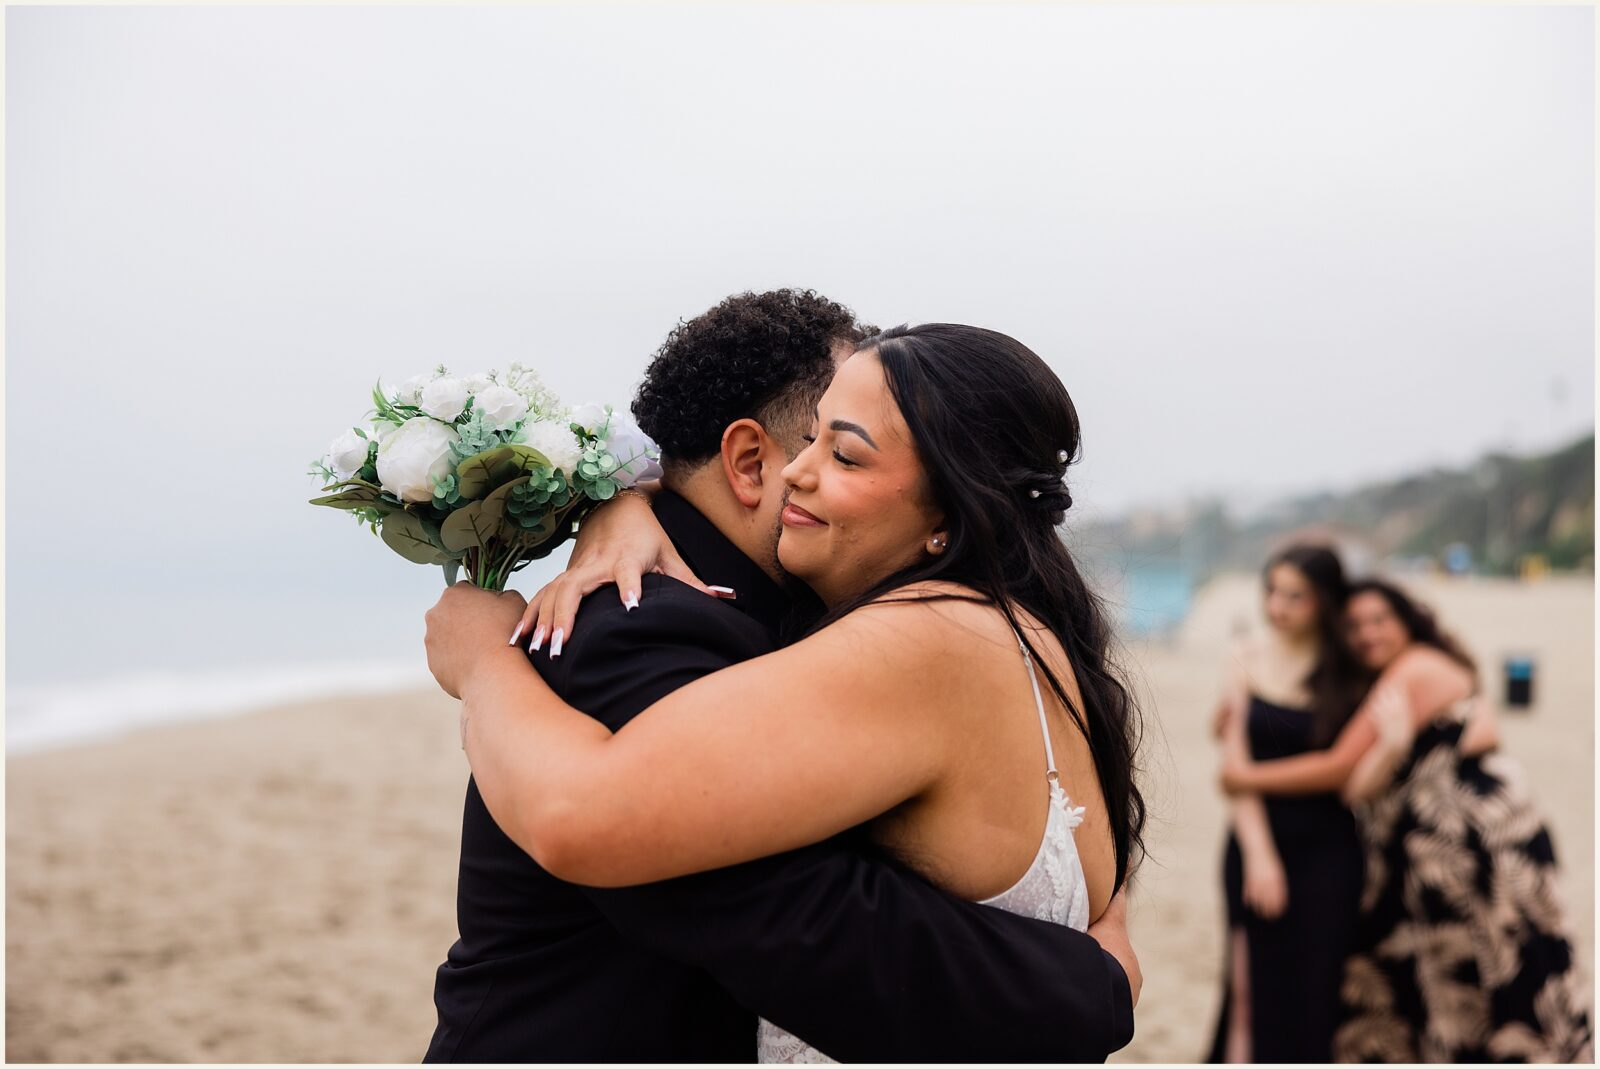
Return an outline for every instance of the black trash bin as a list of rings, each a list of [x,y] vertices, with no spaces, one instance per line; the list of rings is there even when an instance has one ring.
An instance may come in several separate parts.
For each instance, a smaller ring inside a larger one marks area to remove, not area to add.
[[[1506,708],[1526,709],[1532,706],[1534,699],[1535,661],[1531,656],[1518,655],[1506,657],[1504,663],[1505,691],[1505,703]]]

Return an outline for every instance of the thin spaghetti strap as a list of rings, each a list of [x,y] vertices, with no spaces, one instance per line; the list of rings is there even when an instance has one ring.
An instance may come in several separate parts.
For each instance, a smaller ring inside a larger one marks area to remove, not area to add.
[[[1054,759],[1052,742],[1045,710],[1035,668],[1031,654],[1019,631],[1014,629],[1029,675],[1036,707],[1043,736],[1047,760],[1047,777],[1053,788],[1059,789],[1060,777]]]

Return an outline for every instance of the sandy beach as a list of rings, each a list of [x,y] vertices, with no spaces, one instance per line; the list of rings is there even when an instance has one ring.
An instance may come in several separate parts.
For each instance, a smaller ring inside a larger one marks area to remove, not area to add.
[[[466,763],[457,742],[454,702],[437,692],[289,705],[229,720],[171,726],[84,746],[7,760],[7,1058],[11,1061],[417,1061],[433,1028],[432,974],[455,935],[453,888]],[[1136,1040],[1115,1061],[1190,1061],[1204,1054],[1216,1010],[1222,937],[1218,868],[1224,829],[1207,726],[1226,642],[1237,620],[1255,620],[1255,580],[1241,576],[1211,582],[1175,640],[1130,650],[1150,716],[1145,775],[1153,813],[1150,852],[1133,900],[1133,926],[1146,977]],[[1498,691],[1500,656],[1524,651],[1538,658],[1538,705],[1532,713],[1504,717],[1505,750],[1526,766],[1555,833],[1585,975],[1593,975],[1594,601],[1592,580],[1562,578],[1536,584],[1432,579],[1411,584],[1481,658],[1490,687]]]

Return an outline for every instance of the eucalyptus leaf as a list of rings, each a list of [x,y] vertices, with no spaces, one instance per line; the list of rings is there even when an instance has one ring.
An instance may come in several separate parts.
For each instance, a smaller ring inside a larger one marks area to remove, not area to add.
[[[508,481],[530,473],[539,468],[548,469],[552,467],[548,459],[540,452],[528,446],[517,444],[506,444],[489,449],[463,460],[456,470],[458,492],[463,499],[477,500]]]
[[[381,526],[381,537],[390,548],[409,561],[422,564],[442,564],[451,557],[438,546],[430,536],[420,517],[408,511],[400,510],[386,516]]]
[[[461,564],[459,558],[452,558],[443,564],[445,583],[447,587],[452,586],[456,583]]]
[[[520,532],[519,537],[530,550],[545,541],[554,533],[561,521],[561,516],[556,513],[549,513],[531,527]]]
[[[442,520],[434,518],[422,512],[417,517],[427,538],[446,556],[456,555],[447,550],[442,537]]]
[[[486,519],[493,516],[499,524],[499,539],[508,545],[522,534],[522,529],[514,516],[509,513],[509,506],[515,490],[529,482],[528,475],[514,479],[496,488],[483,499],[484,513]]]
[[[475,548],[488,549],[500,530],[503,518],[503,510],[494,510],[487,507],[485,502],[475,501],[451,513],[441,526],[441,537],[447,550],[461,552]]]
[[[355,480],[338,485],[344,487],[336,492],[310,500],[311,504],[343,509],[374,508],[386,512],[398,511],[400,506],[391,501],[383,499],[382,492],[378,487]]]
[[[323,487],[324,492],[338,489],[355,488],[369,489],[377,493],[383,492],[381,486],[376,482],[356,477],[328,484]]]

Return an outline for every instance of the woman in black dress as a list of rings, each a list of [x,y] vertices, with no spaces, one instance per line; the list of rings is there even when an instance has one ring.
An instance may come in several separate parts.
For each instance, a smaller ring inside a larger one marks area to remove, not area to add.
[[[1223,863],[1229,933],[1223,1004],[1209,1060],[1236,1062],[1321,1062],[1330,1060],[1334,1032],[1339,1022],[1339,991],[1345,960],[1353,945],[1362,877],[1362,853],[1352,814],[1333,792],[1297,798],[1266,798],[1242,793],[1231,800],[1232,829]],[[1261,640],[1238,651],[1217,723],[1226,749],[1263,761],[1305,753],[1327,746],[1358,705],[1365,680],[1339,635],[1345,581],[1338,558],[1326,547],[1300,545],[1280,551],[1265,568],[1265,610],[1271,631]]]
[[[1381,674],[1357,721],[1324,755],[1256,766],[1234,781],[1263,790],[1323,789],[1343,771],[1345,796],[1355,802],[1368,862],[1358,939],[1343,985],[1346,1019],[1335,1036],[1334,1057],[1341,1061],[1428,1062],[1593,1061],[1592,1033],[1558,889],[1552,840],[1515,764],[1497,752],[1492,709],[1477,696],[1476,667],[1460,645],[1439,629],[1431,613],[1391,584],[1369,581],[1354,585],[1346,606],[1350,639],[1362,663]]]

